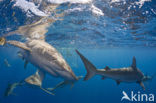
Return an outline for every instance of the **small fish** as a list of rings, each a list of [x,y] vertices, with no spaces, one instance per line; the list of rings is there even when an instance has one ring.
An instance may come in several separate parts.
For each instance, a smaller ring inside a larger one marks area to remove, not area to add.
[[[16,82],[11,84],[9,82],[8,86],[9,87],[7,87],[5,92],[4,95],[6,97],[10,95],[17,95],[13,93],[14,89],[18,86],[23,84],[20,82]]]
[[[7,67],[11,67],[11,66],[6,58],[5,60],[4,58],[4,63]]]

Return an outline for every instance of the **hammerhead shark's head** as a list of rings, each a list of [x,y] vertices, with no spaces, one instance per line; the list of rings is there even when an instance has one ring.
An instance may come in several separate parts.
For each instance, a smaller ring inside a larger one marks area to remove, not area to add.
[[[142,81],[144,82],[151,81],[153,80],[156,75],[156,73],[155,73],[152,75],[151,76],[146,74],[145,76],[144,74],[144,77]]]
[[[116,80],[116,81],[119,86],[120,82],[134,82],[139,83],[141,87],[145,90],[145,88],[143,82],[144,75],[136,66],[136,60],[134,56],[133,58],[132,65],[130,67],[124,68],[111,69],[107,66],[103,69],[96,69],[96,67],[88,60],[77,50],[76,51],[77,53],[80,57],[84,64],[87,71],[87,75],[85,76],[84,80],[88,80],[89,79],[95,75],[101,75],[103,80],[105,78],[110,78],[114,80]]]
[[[21,48],[20,52],[25,60],[26,60],[25,67],[28,62],[29,62],[37,67],[38,69],[36,73],[25,79],[26,82],[33,85],[40,86],[42,85],[42,82],[44,78],[46,73],[50,74],[52,76],[56,77],[60,77],[64,79],[64,83],[67,84],[73,84],[73,83],[81,78],[81,77],[82,76],[78,77],[75,75],[70,67],[59,52],[52,46],[43,40],[40,40],[30,39],[26,42],[24,43],[12,40],[8,41],[4,40],[6,39],[2,37],[1,39],[0,37],[0,43],[1,45],[8,44]]]

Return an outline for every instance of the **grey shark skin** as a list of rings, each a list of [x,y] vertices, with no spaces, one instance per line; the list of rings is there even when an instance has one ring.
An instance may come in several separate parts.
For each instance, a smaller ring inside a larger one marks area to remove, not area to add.
[[[26,50],[22,49],[21,52],[26,60],[30,62],[34,65],[38,67],[41,71],[46,72],[52,75],[53,76],[57,77],[61,77],[68,81],[74,81],[78,80],[78,79],[72,71],[68,64],[66,62],[63,58],[61,54],[53,47],[47,43],[41,40],[31,40],[27,42],[26,45],[29,48],[31,48],[31,52],[29,52]]]
[[[1,44],[8,44],[21,48],[20,52],[25,60],[36,66],[38,69],[36,73],[25,79],[26,82],[30,84],[40,86],[40,88],[42,84],[42,80],[44,79],[46,73],[50,74],[52,76],[56,77],[60,77],[64,79],[64,81],[68,81],[70,85],[71,84],[72,84],[76,81],[80,79],[80,78],[75,75],[70,67],[66,62],[62,56],[54,47],[42,40],[29,39],[26,43],[24,43],[16,41],[10,40],[12,41],[6,41],[4,39],[0,39],[4,41],[2,41],[0,41]],[[2,42],[4,42],[5,41],[5,43]]]
[[[87,73],[84,79],[84,80],[88,80],[95,75],[101,75],[103,79],[106,78],[110,78],[114,80],[116,80],[116,81],[119,86],[120,82],[131,82],[129,83],[133,82],[132,83],[134,82],[139,83],[141,87],[145,90],[145,89],[142,79],[143,81],[144,75],[136,66],[136,61],[135,57],[133,57],[133,61],[131,66],[126,68],[117,68],[111,69],[107,66],[103,69],[96,69],[96,67],[88,60],[77,50],[76,51],[78,55],[79,55],[85,66],[85,68],[87,71]]]

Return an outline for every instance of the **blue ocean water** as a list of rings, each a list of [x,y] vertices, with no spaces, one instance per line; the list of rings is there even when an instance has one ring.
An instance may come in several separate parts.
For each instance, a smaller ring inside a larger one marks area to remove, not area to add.
[[[149,81],[145,83],[146,91],[143,91],[141,87],[138,84],[134,83],[122,83],[118,86],[115,81],[110,79],[108,79],[102,80],[100,76],[96,76],[91,79],[87,81],[80,80],[76,83],[75,84],[73,88],[71,89],[69,85],[63,88],[59,88],[55,91],[56,95],[54,96],[48,94],[36,88],[32,88],[28,86],[24,86],[18,87],[15,89],[14,93],[16,93],[16,96],[12,96],[2,98],[6,87],[8,82],[17,82],[33,73],[34,73],[36,68],[33,65],[29,64],[26,71],[25,69],[24,71],[24,62],[17,57],[14,48],[4,48],[0,50],[2,55],[1,60],[2,62],[4,58],[8,58],[8,60],[11,64],[11,68],[6,68],[6,66],[5,65],[1,66],[1,81],[2,85],[0,87],[2,88],[1,91],[1,98],[4,103],[18,103],[23,102],[21,103],[33,102],[42,103],[44,102],[49,103],[53,102],[57,103],[68,102],[73,103],[71,102],[78,103],[85,102],[89,103],[89,102],[93,103],[102,102],[121,102],[122,92],[123,90],[129,93],[132,91],[139,91],[143,93],[151,93],[155,94],[156,92],[156,78],[155,78],[151,81]],[[137,49],[127,48],[109,48],[104,49],[92,49],[94,50],[86,49],[80,49],[81,52],[98,68],[103,68],[107,65],[111,67],[111,68],[122,67],[126,67],[131,65],[133,55],[134,56],[136,56],[137,62],[137,66],[141,71],[150,75],[154,74],[156,71],[155,69],[156,65],[154,60],[156,59],[155,49],[147,49],[141,48]],[[78,60],[77,63],[78,67],[72,67],[73,71],[78,75],[85,75],[86,71],[83,65],[81,60],[77,56]],[[62,80],[57,78],[52,78],[51,76],[47,75],[45,80],[44,81],[44,87],[49,86],[54,86]],[[7,53],[7,55],[5,51],[9,51]]]
[[[106,66],[113,68],[129,67],[132,63],[133,56],[136,56],[137,66],[145,75],[153,76],[156,72],[156,62],[155,64],[156,56],[156,15],[156,0],[99,0],[95,1],[89,0],[79,0],[76,2],[72,0],[62,1],[45,0],[46,3],[40,2],[43,0],[0,0],[0,36],[5,36],[9,40],[15,40],[25,42],[29,38],[39,38],[42,33],[33,34],[34,31],[38,31],[39,29],[44,28],[44,26],[37,28],[49,18],[54,19],[55,22],[50,23],[45,34],[45,41],[52,45],[60,52],[71,67],[74,73],[78,76],[86,76],[86,70],[79,56],[76,54],[75,49],[77,49],[99,69],[103,69]],[[36,72],[36,67],[29,63],[26,69],[24,69],[24,62],[18,55],[19,48],[8,45],[6,46],[0,46],[0,51],[0,103],[76,103],[123,103],[128,103],[131,101],[125,100],[121,101],[123,91],[130,95],[132,91],[138,94],[138,92],[147,94],[152,94],[156,95],[156,77],[144,83],[146,90],[144,91],[137,83],[122,83],[118,86],[115,80],[107,78],[103,81],[101,76],[97,75],[86,81],[82,79],[75,83],[73,87],[67,85],[63,88],[57,88],[54,92],[55,96],[46,93],[40,89],[29,85],[18,86],[13,90],[14,95],[4,96],[4,94],[9,83],[19,82]],[[43,82],[43,87],[53,87],[63,80],[60,78],[55,78],[47,74]],[[47,18],[40,23],[34,26],[30,26],[43,18]],[[20,31],[21,26],[25,26],[28,27]],[[54,10],[46,9],[51,7],[55,8]],[[8,67],[5,59],[11,65]],[[18,32],[12,33],[11,32],[16,30],[20,30]],[[26,30],[26,33],[21,31]],[[34,28],[32,32],[30,29]],[[49,5],[49,1],[51,1]]]

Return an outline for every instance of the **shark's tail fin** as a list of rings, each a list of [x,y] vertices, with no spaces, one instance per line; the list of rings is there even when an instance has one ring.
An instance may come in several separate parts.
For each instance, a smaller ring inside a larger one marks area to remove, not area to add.
[[[95,66],[88,60],[77,50],[76,51],[77,53],[80,57],[84,64],[87,71],[87,73],[84,79],[85,81],[88,80],[95,75],[96,75],[97,70]]]

